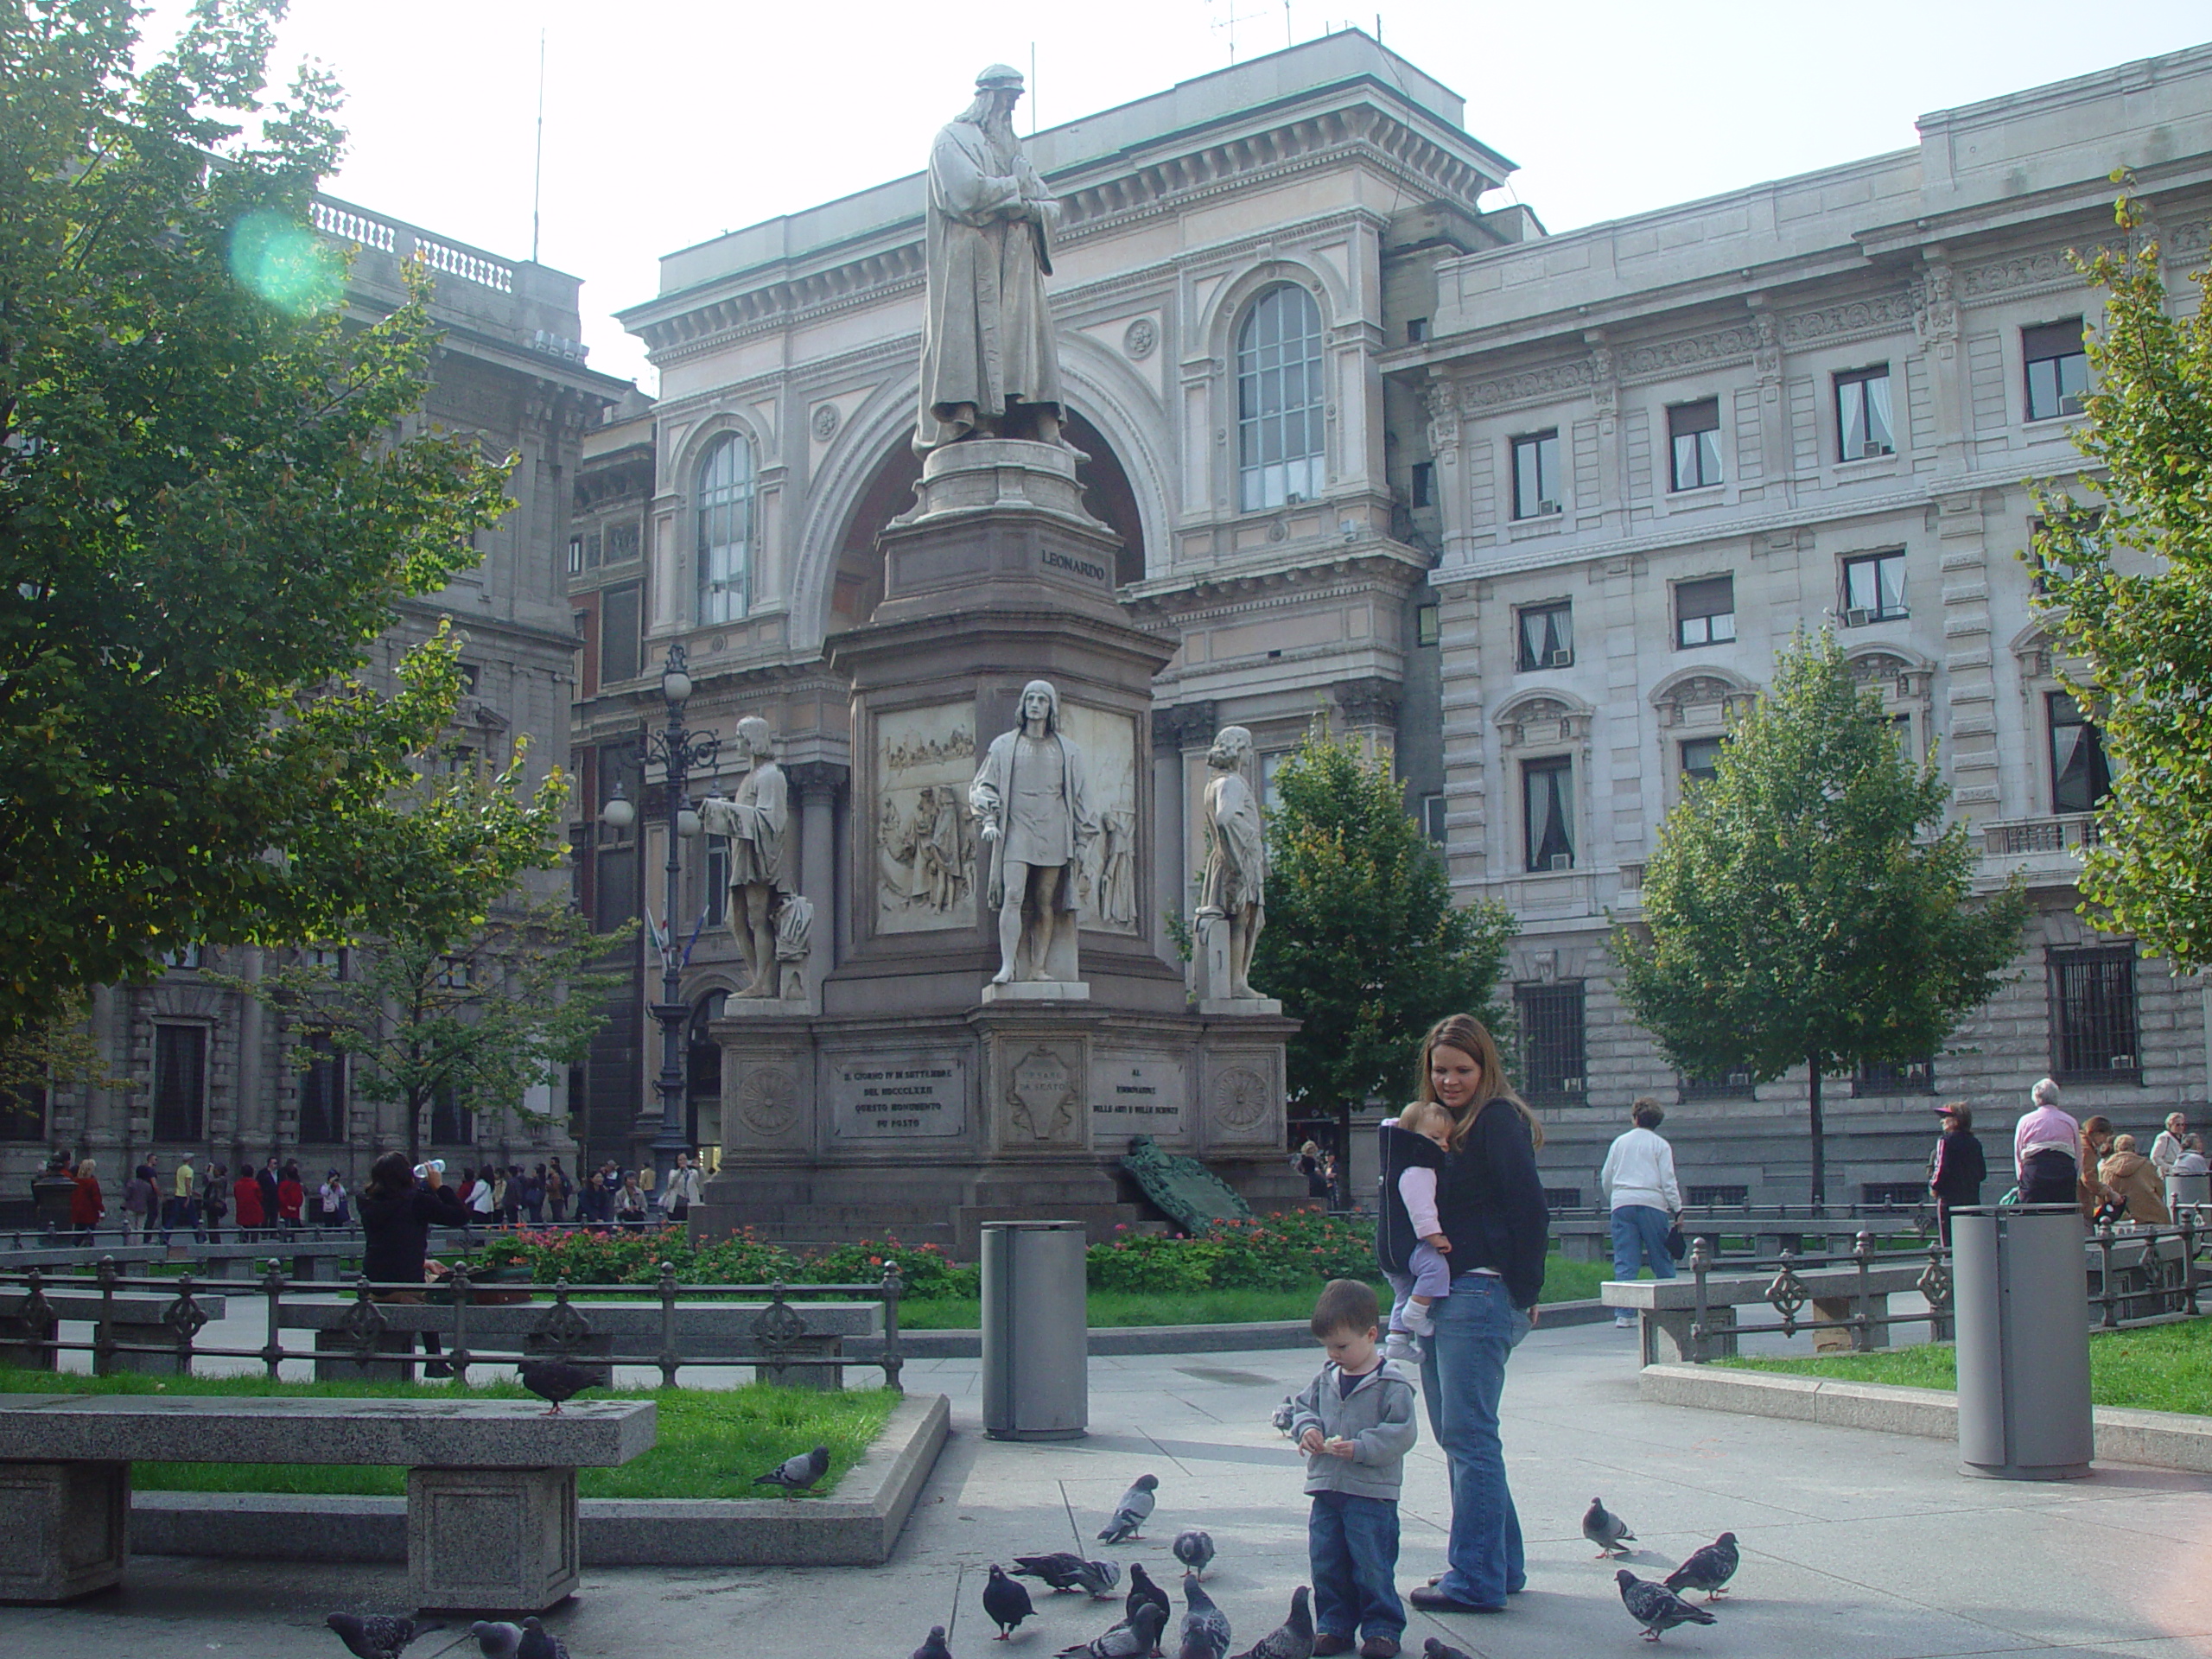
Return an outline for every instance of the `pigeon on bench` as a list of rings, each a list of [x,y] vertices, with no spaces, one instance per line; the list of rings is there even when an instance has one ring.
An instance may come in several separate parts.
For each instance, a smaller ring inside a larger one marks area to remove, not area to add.
[[[551,1403],[548,1414],[559,1414],[563,1403],[583,1390],[602,1386],[600,1370],[557,1358],[522,1360],[518,1369],[519,1379],[524,1389]]]
[[[1621,1599],[1631,1617],[1644,1627],[1645,1639],[1656,1643],[1664,1630],[1686,1623],[1711,1625],[1718,1622],[1711,1612],[1686,1602],[1662,1584],[1641,1580],[1626,1568],[1618,1570],[1616,1576]]]
[[[822,1480],[828,1471],[830,1457],[827,1445],[818,1445],[809,1452],[791,1457],[769,1471],[755,1478],[753,1484],[771,1485],[780,1489],[788,1496],[810,1490]]]
[[[356,1659],[395,1659],[410,1643],[422,1635],[447,1628],[440,1622],[423,1622],[402,1616],[341,1612],[329,1613],[325,1622]]]

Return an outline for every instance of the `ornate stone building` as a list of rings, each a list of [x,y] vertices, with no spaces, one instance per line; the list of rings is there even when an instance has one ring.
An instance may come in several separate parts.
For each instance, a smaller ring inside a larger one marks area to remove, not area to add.
[[[403,606],[403,620],[378,645],[370,671],[386,675],[400,656],[449,617],[461,634],[468,690],[458,711],[452,743],[502,766],[526,736],[532,785],[565,757],[576,653],[565,588],[569,499],[583,432],[631,388],[584,365],[575,277],[527,263],[508,261],[333,198],[317,198],[314,219],[324,234],[355,251],[346,301],[349,317],[363,321],[387,314],[403,299],[402,263],[420,256],[438,278],[432,317],[443,332],[425,405],[412,422],[476,434],[486,457],[519,456],[507,488],[515,508],[480,541],[483,562],[437,596]],[[372,1152],[407,1141],[394,1109],[361,1099],[338,1054],[303,1072],[290,1064],[290,1041],[256,1000],[214,983],[207,969],[251,981],[264,971],[263,951],[210,947],[183,951],[158,983],[98,990],[92,1025],[107,1067],[130,1089],[58,1089],[42,1108],[11,1113],[0,1149],[0,1176],[16,1192],[50,1143],[98,1154],[111,1178],[151,1151],[168,1166],[182,1153],[235,1165],[279,1153],[317,1171],[334,1164],[359,1175]],[[482,1148],[506,1155],[569,1148],[565,1078],[520,1104],[553,1122],[436,1112],[429,1139],[455,1157]]]
[[[1802,1196],[1803,1081],[1680,1080],[1618,1007],[1605,947],[1610,916],[1632,919],[1651,834],[1796,628],[1832,621],[1916,753],[1936,754],[1981,847],[1986,882],[2026,872],[2038,916],[2016,980],[1928,1066],[1853,1079],[1833,1114],[1834,1197],[1919,1185],[1935,1090],[2000,1114],[2045,1071],[2131,1126],[2203,1096],[2207,1039],[2202,990],[2073,915],[2072,860],[2102,780],[2094,732],[2071,715],[2031,611],[2024,475],[2067,470],[2087,296],[2063,255],[2110,234],[2110,168],[2133,164],[2171,248],[2201,257],[2212,199],[2212,49],[2196,49],[1924,118],[1917,148],[1558,237],[1521,207],[1484,207],[1511,166],[1467,133],[1457,95],[1363,35],[1347,30],[1038,134],[1028,152],[1065,205],[1052,296],[1088,504],[1122,538],[1115,576],[1130,613],[1176,648],[1157,679],[1139,931],[1169,962],[1163,912],[1187,911],[1205,746],[1223,724],[1254,731],[1263,780],[1317,715],[1389,748],[1462,896],[1502,899],[1523,922],[1512,959],[1523,1080],[1551,1122],[1550,1181],[1592,1200],[1600,1152],[1637,1093],[1666,1099],[1690,1182],[1716,1196]],[[589,470],[612,479],[570,565],[588,679],[574,738],[581,775],[658,706],[663,652],[682,641],[696,682],[690,717],[728,735],[740,713],[762,713],[783,733],[800,885],[828,917],[851,885],[893,880],[898,846],[852,833],[848,688],[823,646],[869,619],[882,592],[879,531],[912,503],[924,185],[915,174],[667,256],[658,296],[621,314],[662,371],[659,405],[591,435]],[[677,923],[708,917],[683,986],[698,1033],[740,977],[702,846]],[[651,1042],[593,1068],[594,1141],[650,1109]],[[662,861],[649,813],[641,844],[615,843],[583,812],[601,897]],[[721,1138],[710,1049],[694,1048],[699,1138]],[[818,941],[810,972],[834,969],[851,941]]]

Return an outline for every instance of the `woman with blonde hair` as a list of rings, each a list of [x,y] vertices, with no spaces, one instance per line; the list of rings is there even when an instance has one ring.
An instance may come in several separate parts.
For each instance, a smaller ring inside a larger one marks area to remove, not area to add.
[[[2161,1179],[2152,1161],[2139,1154],[2135,1136],[2121,1134],[2113,1139],[2110,1150],[2098,1167],[2098,1179],[2109,1198],[2122,1204],[2125,1219],[2138,1224],[2167,1225],[2173,1220],[2163,1196]]]
[[[1541,1126],[1508,1083],[1496,1041],[1480,1020],[1459,1014],[1438,1021],[1420,1046],[1419,1103],[1438,1103],[1452,1118],[1436,1190],[1438,1220],[1449,1245],[1450,1294],[1432,1304],[1434,1329],[1421,1359],[1423,1389],[1433,1433],[1447,1459],[1452,1510],[1446,1570],[1434,1583],[1413,1591],[1414,1605],[1438,1612],[1501,1612],[1526,1581],[1522,1536],[1505,1474],[1499,1415],[1506,1361],[1535,1322],[1548,1248],[1548,1211],[1534,1156],[1544,1140]]]

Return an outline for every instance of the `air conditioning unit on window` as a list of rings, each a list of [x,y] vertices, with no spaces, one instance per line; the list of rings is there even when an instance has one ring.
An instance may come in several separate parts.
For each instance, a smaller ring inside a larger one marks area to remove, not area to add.
[[[1893,455],[1894,452],[1893,445],[1881,442],[1871,442],[1866,447],[1865,456],[1868,458]]]
[[[2108,1062],[2111,1069],[2118,1071],[2132,1071],[2137,1068],[2136,1056],[2131,1053],[2112,1055]]]
[[[1854,627],[1866,626],[1875,619],[1874,613],[1869,607],[1852,607],[1846,609],[1845,619],[1847,626]]]
[[[1536,505],[1536,516],[1558,515],[1561,511],[1561,506],[1558,501],[1548,499],[1540,499]]]
[[[1562,1092],[1571,1094],[1581,1094],[1584,1090],[1584,1079],[1579,1077],[1562,1078],[1560,1085]]]
[[[1548,866],[1549,870],[1555,872],[1570,870],[1573,867],[1573,858],[1571,854],[1554,854],[1550,856]]]
[[[1560,648],[1550,651],[1546,656],[1543,666],[1549,668],[1561,668],[1571,665],[1573,654],[1570,649]]]

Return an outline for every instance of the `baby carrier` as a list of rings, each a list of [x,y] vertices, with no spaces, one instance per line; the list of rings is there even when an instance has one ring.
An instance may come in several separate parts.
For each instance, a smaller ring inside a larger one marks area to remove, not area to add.
[[[1386,1273],[1409,1274],[1411,1251],[1419,1242],[1399,1188],[1399,1178],[1410,1167],[1428,1167],[1440,1172],[1446,1167],[1445,1152],[1427,1136],[1402,1128],[1395,1121],[1386,1120],[1379,1126],[1381,1178],[1377,1207],[1376,1251],[1378,1261]]]

